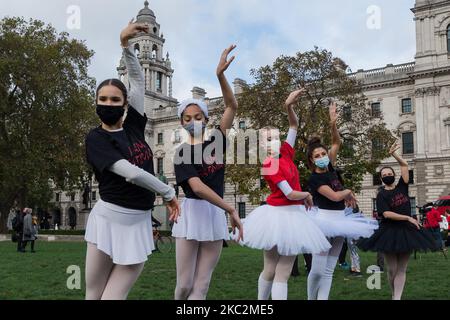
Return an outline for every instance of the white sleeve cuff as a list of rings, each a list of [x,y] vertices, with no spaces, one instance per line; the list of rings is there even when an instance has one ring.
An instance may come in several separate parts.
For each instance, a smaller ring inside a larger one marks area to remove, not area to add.
[[[293,190],[289,184],[286,180],[284,180],[276,185],[278,186],[278,187],[283,193],[286,197],[292,193],[293,191]]]
[[[294,148],[297,137],[297,130],[293,129],[289,129],[288,135],[286,141],[290,146]]]

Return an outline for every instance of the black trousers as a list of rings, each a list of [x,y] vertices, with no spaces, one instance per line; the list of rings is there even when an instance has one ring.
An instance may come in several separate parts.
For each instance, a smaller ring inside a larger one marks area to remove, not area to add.
[[[28,242],[31,242],[31,251],[34,251],[35,240],[25,240],[27,241],[23,241],[23,249],[24,251],[26,247]]]
[[[17,251],[21,251],[23,250],[22,245],[23,247],[23,240],[22,242],[23,237],[23,233],[16,233],[17,239]]]

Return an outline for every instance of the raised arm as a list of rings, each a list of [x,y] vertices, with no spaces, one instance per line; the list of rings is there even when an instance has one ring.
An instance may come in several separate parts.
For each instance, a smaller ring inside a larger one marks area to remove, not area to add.
[[[221,56],[216,72],[221,88],[222,94],[224,99],[225,109],[220,125],[221,130],[225,135],[227,130],[231,129],[235,116],[237,112],[238,104],[231,87],[228,82],[226,78],[224,73],[228,68],[235,58],[233,55],[229,60],[228,56],[236,47],[235,45],[231,45],[230,47],[224,50]]]
[[[397,154],[397,152],[400,148],[400,145],[396,142],[391,148],[389,152],[390,155],[395,158],[400,165],[401,171],[401,175],[405,183],[408,184],[409,182],[409,170],[408,163],[402,158]]]
[[[337,159],[337,155],[340,149],[341,143],[341,139],[339,131],[337,127],[338,114],[337,113],[337,105],[334,101],[330,105],[329,109],[330,117],[330,121],[332,140],[332,145],[330,150],[329,153],[330,160],[333,166],[336,166]]]
[[[295,91],[290,94],[285,103],[285,106],[287,110],[290,130],[289,129],[288,135],[286,140],[293,148],[295,145],[299,123],[298,117],[294,110],[294,107],[300,97],[306,90],[302,88],[300,89]]]
[[[145,87],[144,75],[140,63],[129,44],[129,40],[134,37],[140,32],[148,32],[149,28],[148,25],[135,23],[132,20],[127,27],[121,32],[120,38],[123,49],[123,53],[128,74],[128,78],[130,83],[129,97],[129,101],[132,107],[142,115],[144,115]]]

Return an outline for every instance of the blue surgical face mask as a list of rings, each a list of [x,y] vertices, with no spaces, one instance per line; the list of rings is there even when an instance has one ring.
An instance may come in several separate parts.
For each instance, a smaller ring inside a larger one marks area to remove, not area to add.
[[[191,136],[196,137],[201,136],[206,127],[206,125],[204,122],[196,121],[191,121],[191,122],[183,126],[183,128],[187,131],[188,131]]]
[[[323,169],[329,168],[328,167],[330,163],[330,160],[328,156],[326,156],[320,159],[316,160],[315,159],[315,164],[318,168]]]

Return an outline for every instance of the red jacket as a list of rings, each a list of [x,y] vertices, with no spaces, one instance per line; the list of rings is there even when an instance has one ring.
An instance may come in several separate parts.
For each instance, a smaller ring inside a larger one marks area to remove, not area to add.
[[[439,228],[439,224],[442,220],[441,215],[438,210],[437,210],[433,208],[427,215],[426,218],[427,218],[426,222],[424,226],[426,228]]]

